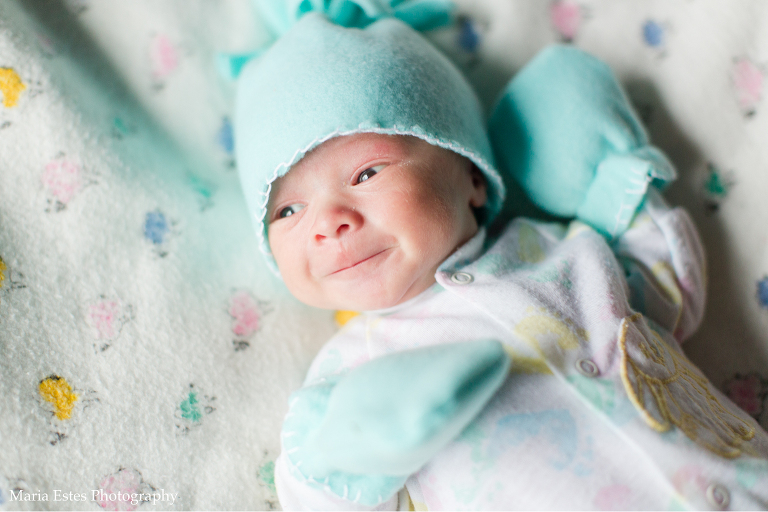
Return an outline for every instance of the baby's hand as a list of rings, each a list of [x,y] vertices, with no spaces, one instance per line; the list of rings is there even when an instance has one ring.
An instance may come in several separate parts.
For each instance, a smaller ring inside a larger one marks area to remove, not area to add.
[[[346,374],[300,390],[292,396],[291,408],[284,425],[284,449],[294,466],[310,483],[314,482],[337,495],[368,506],[376,505],[398,491],[410,475],[416,472],[470,423],[505,380],[509,365],[509,358],[498,341],[484,340],[422,348],[383,356],[359,367]]]
[[[596,58],[574,47],[554,46],[542,51],[513,78],[504,91],[489,120],[489,133],[498,165],[503,172],[512,175],[535,204],[549,214],[569,218],[575,217],[591,226],[609,239],[621,235],[628,227],[644,198],[650,184],[662,188],[676,177],[673,167],[664,155],[649,143],[648,137],[618,81],[608,66]]]

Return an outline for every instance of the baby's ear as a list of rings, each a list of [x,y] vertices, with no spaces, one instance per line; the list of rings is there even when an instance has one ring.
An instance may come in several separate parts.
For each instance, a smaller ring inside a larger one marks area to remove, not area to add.
[[[487,183],[485,177],[476,165],[472,164],[470,170],[472,186],[472,193],[470,197],[470,205],[475,208],[479,208],[485,205],[487,201]]]

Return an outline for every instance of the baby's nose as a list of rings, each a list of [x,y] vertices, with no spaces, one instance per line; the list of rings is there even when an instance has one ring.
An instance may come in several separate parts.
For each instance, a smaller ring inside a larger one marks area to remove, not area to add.
[[[362,215],[353,207],[338,205],[330,205],[323,208],[315,220],[314,238],[316,242],[322,242],[328,239],[338,239],[347,234],[355,231],[361,228],[364,221]]]

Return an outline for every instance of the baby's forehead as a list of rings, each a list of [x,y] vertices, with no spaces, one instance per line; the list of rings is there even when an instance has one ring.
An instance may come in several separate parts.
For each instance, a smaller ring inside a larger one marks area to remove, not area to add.
[[[414,146],[427,143],[415,137],[407,135],[396,135],[373,133],[357,133],[334,137],[320,144],[308,152],[294,167],[300,165],[304,162],[312,162],[316,160],[323,160],[334,159],[345,161],[353,160],[357,157],[363,157],[410,151]]]
[[[415,137],[407,135],[395,135],[372,133],[358,133],[335,137],[325,141],[309,151],[295,164],[291,167],[287,173],[273,182],[273,192],[300,182],[309,174],[328,168],[343,170],[349,170],[354,169],[369,162],[373,159],[389,157],[404,158],[418,150],[420,145],[432,145]]]

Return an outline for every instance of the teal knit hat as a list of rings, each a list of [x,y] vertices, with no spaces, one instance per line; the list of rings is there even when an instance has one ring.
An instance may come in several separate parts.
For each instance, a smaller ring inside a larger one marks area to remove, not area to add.
[[[415,0],[411,2],[360,0],[356,2],[346,1],[329,2],[335,5],[357,6],[357,10],[336,9],[336,19],[327,12],[299,12],[300,18],[267,50],[244,66],[239,78],[235,114],[236,156],[242,187],[268,263],[275,268],[266,232],[265,215],[272,181],[285,175],[309,150],[334,137],[359,133],[410,135],[465,156],[481,170],[488,182],[488,199],[483,217],[484,223],[489,223],[501,208],[505,191],[494,161],[480,104],[473,90],[459,70],[428,41],[384,6],[400,5],[400,18],[420,21],[422,27],[437,15],[449,18],[433,9],[425,14],[419,7],[442,5],[446,2]],[[309,11],[316,2],[303,1],[298,5]],[[342,17],[349,27],[337,24]],[[376,12],[386,15],[374,20]]]

